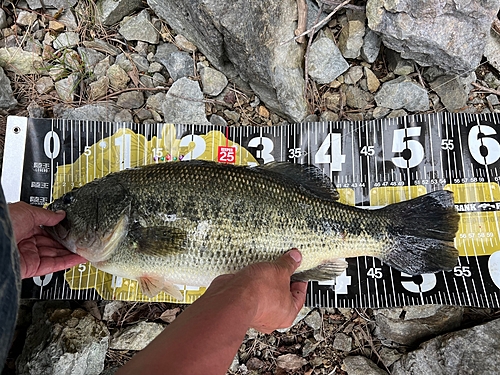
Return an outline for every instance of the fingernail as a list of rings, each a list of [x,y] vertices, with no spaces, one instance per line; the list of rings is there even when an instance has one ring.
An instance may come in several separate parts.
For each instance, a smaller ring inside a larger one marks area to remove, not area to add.
[[[289,254],[296,263],[300,263],[302,259],[302,255],[301,254],[298,250],[294,249],[293,248],[290,252],[289,250]]]
[[[58,210],[54,212],[57,214],[63,214],[66,212],[63,210]]]

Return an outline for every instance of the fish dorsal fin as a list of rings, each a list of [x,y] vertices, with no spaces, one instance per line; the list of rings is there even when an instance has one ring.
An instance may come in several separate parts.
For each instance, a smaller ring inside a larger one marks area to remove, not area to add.
[[[181,229],[167,226],[147,227],[137,225],[129,232],[130,238],[137,244],[137,250],[143,254],[147,255],[160,257],[177,254],[186,250],[186,244],[187,232]]]
[[[330,200],[338,200],[339,194],[334,184],[327,176],[323,174],[322,170],[315,166],[304,164],[294,164],[287,162],[273,162],[257,167],[263,170],[270,171],[279,175],[286,180],[292,181],[302,187],[307,192],[318,198]]]

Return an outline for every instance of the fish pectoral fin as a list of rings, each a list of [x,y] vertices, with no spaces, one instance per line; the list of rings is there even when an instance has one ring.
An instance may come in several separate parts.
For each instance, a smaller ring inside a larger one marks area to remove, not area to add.
[[[177,228],[163,226],[159,227],[139,227],[131,230],[130,235],[136,242],[139,250],[142,254],[160,257],[177,254],[186,250],[186,242],[187,234],[184,230]]]
[[[322,281],[331,280],[343,273],[348,266],[347,262],[343,259],[338,258],[320,265],[314,268],[293,274],[291,278],[292,281],[310,281],[308,280]]]
[[[150,298],[154,298],[157,294],[163,291],[179,301],[184,301],[184,296],[180,291],[173,283],[163,279],[164,278],[157,278],[149,276],[144,276],[138,279],[141,289],[142,293]]]

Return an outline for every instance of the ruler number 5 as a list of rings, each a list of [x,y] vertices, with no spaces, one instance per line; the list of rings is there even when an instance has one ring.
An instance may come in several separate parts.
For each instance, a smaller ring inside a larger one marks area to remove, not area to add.
[[[392,158],[392,162],[399,168],[412,168],[417,166],[424,159],[424,149],[422,145],[419,141],[408,138],[421,136],[421,127],[412,127],[410,128],[400,129],[394,130],[392,150],[393,153],[402,153],[407,150],[410,152],[410,156],[404,155]]]

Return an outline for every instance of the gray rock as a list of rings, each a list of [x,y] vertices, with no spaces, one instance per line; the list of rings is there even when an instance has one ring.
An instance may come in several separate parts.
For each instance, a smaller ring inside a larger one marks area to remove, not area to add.
[[[488,102],[491,106],[495,106],[499,104],[500,104],[500,102],[498,96],[493,94],[491,94],[486,97],[486,98]]]
[[[197,47],[183,36],[184,35],[176,35],[174,39],[175,39],[175,44],[182,50],[191,53],[195,52],[197,49]]]
[[[146,87],[149,88],[153,88],[156,86],[154,86],[152,77],[147,75],[144,75],[139,78],[140,82]]]
[[[146,71],[149,73],[159,73],[163,69],[163,65],[157,62],[152,62],[149,66],[148,70]]]
[[[471,374],[494,375],[498,374],[498,365],[500,361],[500,318],[481,325],[440,336],[430,340],[421,345],[418,349],[405,355],[401,360],[395,363],[392,371],[392,375],[417,374],[434,374],[438,375],[459,374]]]
[[[203,89],[203,93],[210,96],[216,96],[220,94],[228,84],[228,81],[225,75],[218,71],[209,67],[205,67],[200,71],[200,75]]]
[[[323,321],[321,314],[316,310],[313,310],[304,320],[304,321],[308,326],[314,330],[318,330],[321,329]]]
[[[261,0],[253,0],[237,2],[230,2],[223,0],[190,0],[176,1],[148,0],[149,6],[177,32],[195,44],[217,70],[225,74],[228,79],[240,86],[252,88],[269,109],[292,121],[301,121],[307,113],[307,106],[303,94],[304,82],[302,69],[304,46],[296,43],[282,43],[293,38],[296,26],[297,8],[295,0],[269,0],[264,7]],[[243,17],[249,13],[253,17]]]
[[[79,74],[74,73],[69,75],[68,77],[55,82],[55,89],[59,97],[65,102],[73,102],[76,88],[79,82],[80,77]]]
[[[322,122],[335,122],[339,120],[339,116],[338,114],[328,110],[321,113],[320,118],[319,120]]]
[[[428,94],[425,89],[403,76],[396,79],[386,82],[382,85],[375,97],[376,105],[394,109],[399,109],[403,108],[412,112],[429,110],[429,103]]]
[[[411,306],[400,308],[384,309],[374,310],[375,315],[376,329],[375,334],[379,337],[384,338],[405,345],[413,345],[424,339],[441,333],[450,331],[458,327],[462,320],[463,312],[463,308],[459,307],[439,305],[425,305],[423,306]]]
[[[62,33],[58,35],[58,36],[53,42],[53,46],[56,50],[66,48],[70,48],[76,46],[80,41],[80,37],[78,33],[72,32],[65,32],[67,33]]]
[[[135,115],[140,122],[141,122],[148,119],[152,119],[153,117],[152,112],[144,108],[140,108],[135,114]]]
[[[299,369],[307,363],[308,362],[304,359],[300,357],[295,354],[284,354],[276,358],[276,363],[277,367],[286,370],[291,371],[295,371]]]
[[[126,16],[130,15],[132,13],[142,5],[142,0],[99,0],[97,3],[99,14],[99,18],[101,22],[105,25],[109,26],[114,24],[122,20]]]
[[[87,70],[93,70],[98,63],[105,58],[105,55],[102,53],[93,49],[84,47],[78,47],[77,50],[79,55]]]
[[[121,301],[107,301],[105,304],[102,319],[104,321],[109,321],[113,320],[113,315],[118,314],[118,311],[125,306],[126,306],[127,302]]]
[[[65,77],[66,77],[67,73],[68,73],[66,69],[61,65],[59,64],[57,64],[51,67],[50,66],[48,73],[52,80],[57,81]]]
[[[14,98],[10,80],[6,75],[3,69],[0,66],[0,109],[8,109],[6,110],[12,109],[18,104],[17,100]]]
[[[359,109],[365,109],[369,103],[373,101],[373,96],[371,93],[361,90],[358,86],[345,85],[345,95],[346,103],[349,107]]]
[[[144,96],[142,92],[140,91],[131,91],[120,94],[117,99],[117,105],[123,108],[132,109],[134,109],[142,107],[144,103]]]
[[[162,74],[158,73],[154,73],[152,77],[152,83],[153,87],[156,87],[165,86],[167,82],[167,80]]]
[[[144,73],[149,71],[150,64],[146,57],[136,53],[130,55],[130,58],[133,62],[140,73]]]
[[[164,60],[160,61],[166,68],[171,78],[175,81],[182,77],[192,76],[194,73],[193,69],[194,65],[194,61],[192,57],[188,53],[180,51],[176,51],[171,53]]]
[[[347,356],[343,362],[342,369],[350,375],[387,375],[388,373],[377,366],[377,365],[367,358],[362,356]]]
[[[407,75],[411,74],[414,70],[413,62],[408,60],[402,59],[400,53],[387,49],[385,54],[387,59],[388,65],[388,69],[397,75]]]
[[[134,64],[131,60],[130,55],[124,53],[120,53],[122,54],[117,55],[115,60],[115,64],[121,67],[125,72],[129,72],[133,70],[134,68]]]
[[[90,92],[90,97],[92,100],[96,100],[106,95],[109,87],[109,78],[105,76],[102,76],[94,82],[93,82],[89,84]]]
[[[327,37],[322,37],[313,42],[309,51],[308,68],[308,72],[312,79],[321,84],[329,83],[334,80],[348,69],[349,65],[342,55],[339,49],[331,39]]]
[[[108,79],[109,77],[110,86],[116,90],[122,90],[126,88],[130,78],[126,72],[119,66],[114,64],[108,68],[107,73]]]
[[[83,71],[83,68],[81,60],[79,54],[74,50],[70,49],[66,49],[63,54],[61,59],[63,67],[67,70],[71,72],[71,71],[78,72]]]
[[[363,44],[361,48],[360,55],[365,61],[369,63],[373,63],[377,58],[380,51],[381,39],[379,35],[369,29],[366,33],[363,39]]]
[[[363,67],[358,65],[349,68],[349,70],[343,75],[344,77],[344,83],[351,85],[353,85],[357,83],[363,76]]]
[[[48,76],[43,76],[35,83],[35,87],[36,91],[40,94],[46,94],[51,91],[54,87],[54,83],[52,79]]]
[[[8,26],[7,21],[7,17],[5,12],[1,7],[0,9],[0,29],[7,28]]]
[[[44,118],[45,116],[45,108],[37,104],[36,102],[32,101],[28,106],[27,108],[28,112],[28,116],[31,118]]]
[[[97,63],[93,71],[94,76],[98,79],[103,77],[106,76],[107,72],[111,65],[111,59],[109,55],[105,58]]]
[[[484,51],[484,55],[487,59],[490,64],[500,73],[500,36],[491,28]]]
[[[174,82],[168,91],[162,104],[162,110],[165,122],[183,124],[210,124],[205,115],[205,105],[203,101],[203,94],[198,83],[187,78],[183,77]]]
[[[376,76],[369,68],[365,67],[364,70],[365,75],[366,79],[366,85],[368,90],[372,93],[376,92],[380,86],[380,82],[378,78]]]
[[[390,112],[386,117],[387,118],[395,118],[402,117],[407,115],[407,112],[403,109],[398,109]]]
[[[468,95],[462,82],[461,81],[460,77],[453,75],[444,75],[439,77],[434,81],[429,84],[431,88],[439,97],[442,103],[449,112],[456,112],[462,109],[466,106]]]
[[[388,108],[379,106],[380,107],[376,107],[373,112],[373,117],[376,119],[382,118],[384,117],[392,111]]]
[[[115,115],[119,111],[116,106],[110,103],[106,103],[104,104],[93,104],[85,105],[81,107],[75,108],[68,107],[64,105],[55,105],[53,109],[55,118],[59,118],[73,120],[105,121],[109,122],[113,121]]]
[[[121,122],[132,123],[133,121],[133,117],[131,112],[129,111],[131,110],[124,109],[122,110],[116,114],[113,120],[115,122]]]
[[[147,98],[146,102],[146,106],[147,108],[157,112],[163,113],[162,111],[162,107],[165,100],[166,94],[161,92],[160,93],[154,94]]]
[[[2,67],[8,71],[12,71],[18,74],[34,74],[38,73],[40,68],[43,67],[43,63],[42,58],[38,55],[34,53],[25,51],[16,47],[9,47],[7,48],[0,48],[0,67]]]
[[[341,32],[339,37],[338,46],[342,54],[346,58],[356,58],[360,56],[361,48],[363,45],[363,39],[365,32],[365,23],[358,20],[352,20],[347,23],[343,28]]]
[[[387,368],[397,361],[402,357],[402,356],[401,352],[400,354],[397,349],[392,349],[384,346],[379,350],[378,354],[384,365]]]
[[[66,9],[71,8],[77,4],[78,0],[43,0],[43,6],[41,0],[27,0],[27,1],[29,8],[35,10],[35,9],[39,9],[43,7],[48,8],[54,8],[58,9],[62,8]]]
[[[380,34],[385,45],[390,48],[401,53],[403,58],[414,60],[423,66],[437,65],[452,73],[462,73],[468,70],[474,70],[479,64],[482,57],[491,24],[499,9],[500,5],[499,1],[485,0],[472,1],[436,0],[428,1],[417,6],[414,1],[402,0],[368,0],[366,10],[369,28]]]
[[[102,372],[108,344],[109,333],[105,325],[83,310],[79,309],[73,311],[69,309],[69,303],[63,302],[48,301],[35,303],[32,314],[33,322],[28,330],[26,342],[21,355],[16,362],[18,375],[37,374],[77,374],[98,375]]]
[[[164,66],[166,66],[168,58],[169,58],[172,53],[177,52],[179,51],[177,47],[173,44],[169,43],[162,43],[164,44],[159,44],[156,49],[156,52],[154,56],[154,60],[159,63],[160,63]]]
[[[157,30],[151,22],[151,17],[148,10],[146,9],[135,16],[126,18],[122,21],[120,25],[119,32],[127,41],[132,41],[137,40],[147,42],[153,44],[158,44],[159,40],[159,34]]]
[[[489,72],[484,76],[484,80],[488,86],[489,87],[495,89],[499,87],[500,87],[500,79],[499,79],[494,75],[490,72]]]
[[[291,327],[295,326],[295,325],[306,317],[312,310],[310,307],[303,306],[299,312],[297,316],[291,326],[287,328],[276,330],[279,332],[284,333],[289,331]]]
[[[49,15],[54,16],[55,16],[55,14],[59,12],[59,17],[56,21],[66,26],[66,30],[70,31],[74,31],[77,30],[78,26],[79,26],[75,16],[72,10],[73,8],[68,7],[64,7],[64,11],[61,13],[58,11],[62,8],[59,7],[55,9],[46,9],[46,11]]]
[[[223,112],[226,117],[234,123],[236,124],[239,122],[240,118],[240,114],[239,112],[226,109]]]
[[[23,26],[31,26],[33,23],[37,21],[38,16],[35,12],[25,11],[23,10],[18,13],[16,21],[17,24]]]
[[[352,348],[352,338],[349,336],[343,333],[336,333],[334,339],[332,346],[334,349],[346,352],[350,352]]]
[[[227,123],[224,118],[216,114],[212,114],[209,120],[212,125],[219,126],[227,126]]]
[[[135,325],[130,326],[117,332],[112,338],[109,345],[110,349],[123,350],[142,350],[155,338],[163,331],[164,327],[162,324],[142,321]]]

